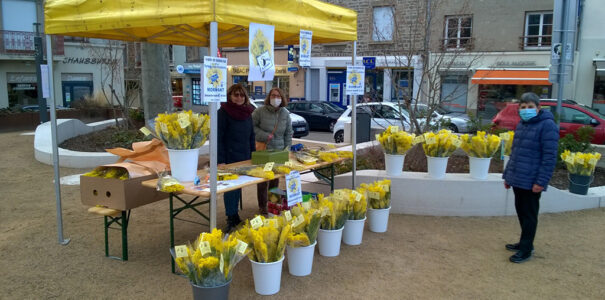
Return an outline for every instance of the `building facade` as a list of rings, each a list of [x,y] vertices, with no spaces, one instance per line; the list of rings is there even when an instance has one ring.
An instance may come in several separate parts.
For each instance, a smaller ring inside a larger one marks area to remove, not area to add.
[[[112,43],[110,46],[106,40],[53,36],[53,54],[54,96],[57,105],[68,107],[94,94],[101,89],[105,89],[110,96],[108,85],[113,83],[116,93],[121,95],[124,91],[123,85],[124,81],[121,44]],[[0,44],[0,108],[38,105],[37,94],[41,93],[37,80],[36,74],[34,38],[36,34],[34,23],[39,23],[39,30],[43,31],[43,12],[42,1],[24,0],[2,0],[0,7],[0,14],[2,18],[0,30],[1,37]],[[112,76],[108,76],[110,64],[117,72]],[[107,51],[114,51],[110,56]]]

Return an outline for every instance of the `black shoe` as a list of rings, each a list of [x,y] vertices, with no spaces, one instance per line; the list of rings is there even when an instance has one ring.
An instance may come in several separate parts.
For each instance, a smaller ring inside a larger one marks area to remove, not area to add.
[[[519,243],[514,243],[516,244],[506,244],[505,246],[506,250],[512,251],[515,252],[520,250],[520,248]]]
[[[235,229],[241,223],[241,219],[240,219],[238,214],[231,216],[227,216],[227,224],[225,228],[224,233],[229,233]]]
[[[526,261],[531,258],[532,254],[533,251],[524,251],[520,250],[515,254],[510,257],[509,260],[514,263],[522,263]]]

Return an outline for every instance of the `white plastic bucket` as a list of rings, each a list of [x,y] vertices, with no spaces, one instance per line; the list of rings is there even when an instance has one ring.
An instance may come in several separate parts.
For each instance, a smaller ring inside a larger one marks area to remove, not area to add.
[[[510,156],[508,155],[504,155],[503,158],[503,171],[505,170],[508,162],[510,158]]]
[[[197,169],[199,153],[199,148],[195,148],[197,149],[179,150],[167,149],[169,156],[171,172],[172,177],[176,179],[181,182],[189,182],[194,181],[195,177],[197,173]]]
[[[385,168],[388,176],[397,176],[402,174],[403,167],[404,163],[405,155],[394,155],[386,154],[385,152]]]
[[[377,209],[367,208],[367,215],[369,226],[369,230],[373,232],[379,233],[386,232],[388,227],[388,221],[389,217],[390,207],[383,209]]]
[[[284,257],[279,260],[271,263],[261,263],[250,260],[252,266],[253,278],[256,292],[261,295],[272,295],[278,293],[280,289],[282,268]]]
[[[427,162],[428,174],[431,178],[440,179],[445,177],[447,165],[449,157],[433,157],[427,156]]]
[[[335,230],[327,230],[319,229],[317,240],[319,247],[319,251],[320,255],[327,257],[333,257],[338,256],[340,252],[340,248],[342,237],[343,228]]]
[[[470,172],[471,179],[472,178],[482,180],[487,178],[490,164],[491,160],[491,158],[481,158],[473,157],[469,156]]]
[[[362,242],[364,228],[366,217],[362,218],[364,219],[358,220],[347,220],[344,226],[342,242],[348,245],[360,245]]]
[[[289,273],[294,276],[306,276],[311,274],[315,248],[317,241],[313,242],[315,243],[305,247],[293,247],[287,246],[286,253],[287,251]]]

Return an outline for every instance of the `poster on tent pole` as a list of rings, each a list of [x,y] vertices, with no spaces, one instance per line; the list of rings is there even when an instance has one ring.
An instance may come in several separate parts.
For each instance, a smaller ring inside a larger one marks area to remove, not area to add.
[[[250,64],[248,77],[248,81],[273,81],[275,71],[274,56],[274,26],[254,23],[250,23],[249,28],[249,64]]]
[[[204,102],[226,102],[227,100],[226,96],[227,90],[227,59],[223,58],[204,56],[203,75],[204,80],[203,89],[203,96]]]
[[[365,71],[365,66],[347,66],[346,81],[346,95],[364,95]]]
[[[302,67],[311,67],[311,57],[312,35],[312,31],[300,30],[299,44],[300,48],[299,61],[299,65]]]

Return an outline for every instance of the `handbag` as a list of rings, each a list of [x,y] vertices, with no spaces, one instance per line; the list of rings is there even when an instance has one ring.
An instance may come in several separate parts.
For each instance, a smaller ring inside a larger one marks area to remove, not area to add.
[[[267,149],[267,143],[271,140],[269,139],[265,142],[255,141],[255,145],[256,151],[263,151]],[[280,114],[278,114],[274,128],[271,134],[271,136],[273,136],[275,132],[278,125],[279,120],[279,116],[281,113],[281,111],[280,110]]]

